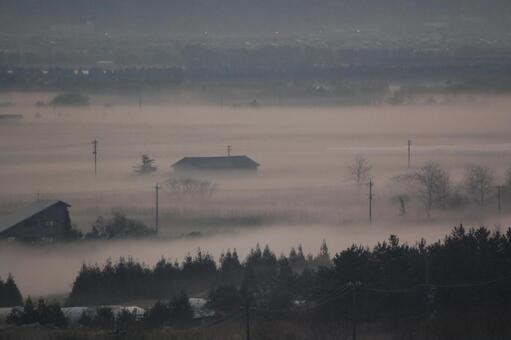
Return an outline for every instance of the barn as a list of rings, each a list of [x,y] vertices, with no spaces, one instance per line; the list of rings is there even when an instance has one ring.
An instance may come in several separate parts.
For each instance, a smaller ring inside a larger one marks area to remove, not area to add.
[[[228,172],[251,173],[256,173],[260,164],[245,155],[240,155],[238,156],[225,156],[203,157],[185,157],[172,165],[173,168],[176,173],[203,172]]]
[[[59,200],[41,200],[30,205],[0,219],[0,238],[8,239],[27,240],[56,240],[65,238],[71,231],[71,223],[68,209],[71,205]]]

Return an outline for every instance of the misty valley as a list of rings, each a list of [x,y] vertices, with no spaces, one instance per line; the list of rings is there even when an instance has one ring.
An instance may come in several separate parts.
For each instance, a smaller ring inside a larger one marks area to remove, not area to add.
[[[498,340],[511,338],[511,43],[508,25],[511,7],[506,0],[289,1],[169,0],[6,0],[0,4],[0,340],[207,340]]]

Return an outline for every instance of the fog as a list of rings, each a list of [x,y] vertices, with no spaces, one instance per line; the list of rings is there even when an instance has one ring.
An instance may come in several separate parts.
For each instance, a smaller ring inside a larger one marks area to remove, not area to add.
[[[234,154],[246,154],[262,165],[256,176],[211,178],[218,186],[212,197],[177,198],[163,187],[160,197],[160,240],[92,242],[30,246],[3,242],[0,246],[0,276],[13,273],[23,294],[43,295],[69,292],[74,277],[82,262],[103,264],[108,257],[131,256],[152,266],[161,256],[179,260],[199,247],[217,256],[223,250],[235,248],[243,256],[258,243],[267,244],[277,253],[288,253],[292,246],[303,245],[305,252],[316,253],[324,238],[333,254],[354,243],[373,245],[394,233],[404,241],[414,243],[422,237],[431,242],[440,239],[455,225],[505,227],[510,220],[506,215],[499,217],[493,204],[481,210],[434,211],[431,219],[427,219],[422,205],[414,199],[409,205],[407,216],[401,217],[392,196],[407,190],[391,179],[407,170],[407,141],[412,139],[412,168],[434,160],[446,169],[455,183],[459,183],[467,164],[487,165],[495,169],[497,182],[501,183],[509,166],[511,153],[511,116],[508,110],[511,98],[504,96],[474,96],[452,100],[438,100],[436,104],[382,105],[351,107],[307,107],[265,106],[249,108],[214,105],[181,100],[177,103],[163,93],[147,94],[140,109],[130,97],[119,95],[92,95],[92,105],[87,108],[43,108],[33,106],[39,100],[47,101],[54,93],[1,93],[1,99],[16,103],[16,107],[0,108],[0,113],[19,113],[24,115],[23,123],[15,125],[0,125],[0,188],[0,215],[6,214],[38,198],[60,199],[69,203],[72,222],[86,234],[97,217],[122,209],[129,217],[140,219],[150,226],[154,225],[154,184],[164,184],[171,174],[171,164],[186,156],[226,155],[226,146],[231,144]],[[363,155],[371,165],[375,188],[373,224],[368,223],[367,187],[356,188],[347,170],[354,157]],[[134,175],[133,167],[145,153],[156,159],[157,173],[143,176]],[[93,177],[92,139],[98,139],[98,177]]]

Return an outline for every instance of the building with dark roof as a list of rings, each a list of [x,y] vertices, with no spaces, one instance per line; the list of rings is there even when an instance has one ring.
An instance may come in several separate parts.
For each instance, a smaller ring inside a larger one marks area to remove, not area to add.
[[[174,171],[178,173],[197,172],[223,172],[227,171],[247,173],[256,172],[260,164],[245,155],[241,155],[239,156],[225,156],[203,157],[185,157],[172,165]]]
[[[16,239],[21,240],[34,240],[47,239],[52,240],[65,238],[71,231],[71,223],[68,209],[70,205],[62,201],[56,200],[44,200],[38,201],[7,216],[0,218],[0,238]]]

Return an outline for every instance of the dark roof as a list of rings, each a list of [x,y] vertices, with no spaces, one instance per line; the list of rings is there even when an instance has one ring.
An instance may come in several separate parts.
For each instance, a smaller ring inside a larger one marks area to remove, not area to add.
[[[9,215],[0,218],[0,233],[26,220],[40,212],[45,210],[57,204],[63,204],[67,207],[70,207],[70,205],[62,201],[58,200],[42,200],[33,203],[30,205],[22,209],[20,209]]]
[[[187,167],[206,170],[225,169],[235,169],[252,168],[256,168],[260,165],[250,158],[244,155],[238,156],[227,156],[205,157],[185,157],[180,160],[172,165],[173,168],[180,167]]]

